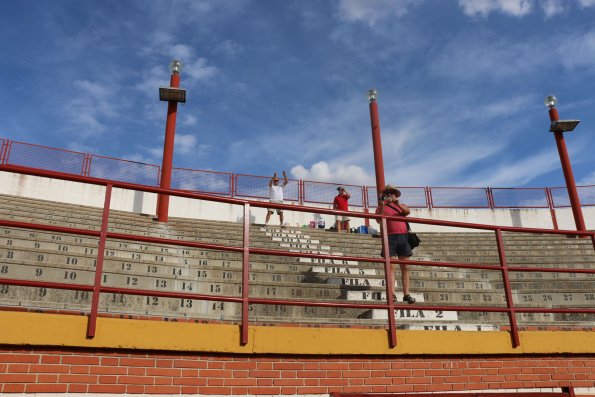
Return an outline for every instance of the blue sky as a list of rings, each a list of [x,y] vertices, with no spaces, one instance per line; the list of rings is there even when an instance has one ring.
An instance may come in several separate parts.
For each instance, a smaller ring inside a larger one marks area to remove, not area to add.
[[[169,85],[168,63],[174,58],[182,59],[181,86],[187,90],[187,104],[179,106],[174,166],[260,175],[286,169],[290,177],[350,184],[375,184],[367,89],[377,89],[387,183],[405,186],[464,186],[517,187],[563,186],[564,181],[543,98],[555,93],[561,118],[582,120],[576,131],[565,135],[577,184],[595,184],[595,24],[595,0],[118,0],[0,1],[0,137],[160,165],[167,105],[158,99],[158,87]]]

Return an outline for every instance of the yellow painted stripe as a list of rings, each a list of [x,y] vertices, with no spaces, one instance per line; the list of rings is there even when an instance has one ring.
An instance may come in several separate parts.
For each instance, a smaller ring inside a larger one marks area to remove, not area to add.
[[[86,338],[87,317],[68,315],[0,311],[0,345],[32,345],[97,348],[115,348],[228,353],[325,354],[349,355],[354,354],[384,355],[421,354],[525,354],[548,353],[595,353],[595,332],[581,331],[520,331],[521,346],[513,350],[509,331],[487,332],[439,331],[397,331],[398,346],[392,349],[388,345],[387,330],[277,327],[250,326],[248,345],[240,346],[240,325],[201,324],[109,318],[98,318],[96,336],[90,340]]]

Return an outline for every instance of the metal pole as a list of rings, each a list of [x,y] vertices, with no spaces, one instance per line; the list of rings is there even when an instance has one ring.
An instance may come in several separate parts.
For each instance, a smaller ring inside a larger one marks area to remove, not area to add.
[[[164,147],[161,173],[160,188],[167,189],[171,189],[171,178],[173,158],[176,119],[177,111],[177,101],[170,100],[168,103],[167,120],[166,125]],[[159,194],[157,205],[157,220],[161,222],[168,222],[169,195]],[[171,88],[179,88],[180,82],[180,76],[178,72],[173,72],[171,76],[170,85]]]
[[[563,132],[554,132],[557,147],[565,180],[577,231],[586,231],[586,229],[580,202],[570,161],[565,142]],[[549,114],[551,122],[554,123],[559,120],[557,109],[552,106],[549,110]]]
[[[374,96],[369,95],[370,101],[369,106],[370,110],[371,128],[373,144],[374,160],[377,192],[376,199],[379,200],[380,193],[385,186],[383,159],[381,140],[380,133],[380,128],[377,102],[375,97],[376,93],[374,91]]]

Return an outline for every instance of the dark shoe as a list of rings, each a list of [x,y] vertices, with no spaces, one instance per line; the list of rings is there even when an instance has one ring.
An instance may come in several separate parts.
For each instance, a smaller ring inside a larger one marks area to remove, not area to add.
[[[403,301],[408,303],[411,304],[415,303],[416,301],[417,300],[410,295],[408,294],[403,297]]]

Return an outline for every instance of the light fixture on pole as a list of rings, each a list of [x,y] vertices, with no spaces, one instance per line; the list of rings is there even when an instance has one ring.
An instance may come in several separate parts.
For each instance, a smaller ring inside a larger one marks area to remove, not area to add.
[[[559,120],[558,112],[556,108],[558,100],[554,95],[550,95],[545,98],[544,103],[549,109],[550,122],[550,127],[549,131],[554,133],[555,138],[567,189],[570,202],[577,231],[586,231],[585,225],[580,202],[570,161],[564,138],[564,132],[568,132],[573,131],[575,127],[579,124],[580,120]]]
[[[168,101],[168,106],[164,146],[160,183],[160,188],[166,189],[170,189],[171,185],[171,180],[175,134],[177,107],[178,102],[186,103],[186,90],[179,88],[180,80],[180,73],[182,69],[182,62],[174,59],[169,66],[171,72],[170,87],[159,87],[160,101]],[[157,201],[157,220],[161,222],[168,222],[169,195],[159,194]]]
[[[369,89],[368,94],[369,106],[370,110],[371,128],[373,145],[374,161],[376,182],[377,198],[379,201],[380,193],[384,188],[385,184],[383,158],[381,141],[377,99],[377,91],[374,89]]]

